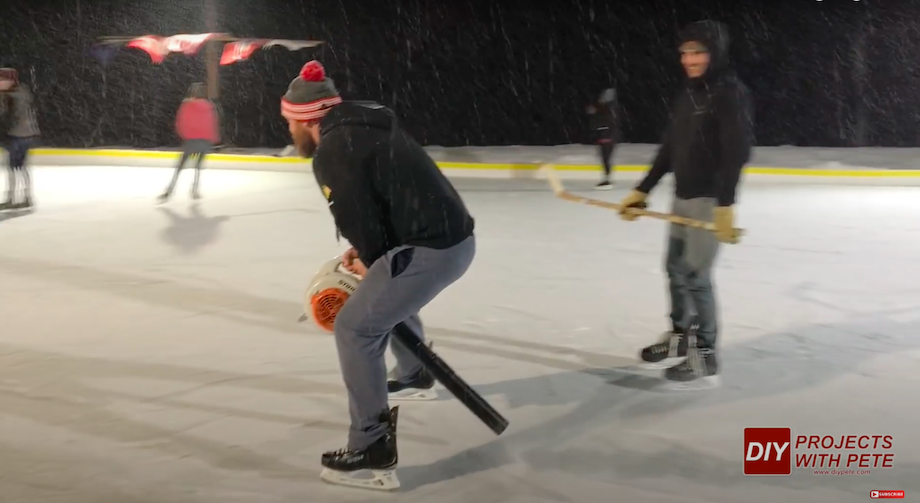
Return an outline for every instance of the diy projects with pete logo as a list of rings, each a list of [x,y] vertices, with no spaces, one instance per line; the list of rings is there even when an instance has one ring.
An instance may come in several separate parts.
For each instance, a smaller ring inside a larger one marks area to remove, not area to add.
[[[797,435],[794,448],[798,451],[795,455],[795,469],[812,469],[816,475],[831,474],[854,474],[863,475],[871,473],[871,469],[883,469],[892,468],[894,462],[893,437],[889,435]],[[784,476],[792,474],[793,458],[792,432],[790,428],[744,428],[744,474],[762,476]]]
[[[744,428],[744,474],[748,476],[788,476],[793,474],[793,459],[796,470],[809,469],[813,475],[870,475],[873,470],[891,469],[894,465],[894,438],[890,435],[797,435],[793,444],[792,428]],[[903,490],[871,490],[870,499],[902,499],[906,497]]]

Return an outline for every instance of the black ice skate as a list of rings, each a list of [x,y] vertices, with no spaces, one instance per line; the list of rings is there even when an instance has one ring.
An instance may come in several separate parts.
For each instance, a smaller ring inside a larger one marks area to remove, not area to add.
[[[159,204],[163,204],[167,202],[171,196],[171,192],[166,192],[157,197],[157,203]]]
[[[397,426],[398,406],[382,414],[380,419],[389,423],[386,434],[366,449],[360,450],[351,450],[345,449],[323,453],[321,462],[324,468],[321,474],[321,479],[329,483],[367,489],[391,491],[401,487],[395,472],[398,461],[397,438]]]
[[[411,401],[426,401],[435,400],[438,395],[434,388],[435,380],[427,370],[423,367],[421,370],[409,379],[404,381],[400,381],[393,379],[387,381],[389,399],[396,401],[402,400]]]
[[[27,198],[19,203],[10,204],[7,209],[11,211],[31,211],[34,207],[33,203],[31,198]]]
[[[613,186],[612,182],[607,179],[604,179],[595,186],[595,190],[612,190]]]
[[[673,331],[665,333],[661,341],[645,348],[641,352],[642,367],[648,369],[654,370],[667,368],[677,363],[682,359],[687,357],[688,352],[689,340],[695,337],[696,330],[698,329],[698,324],[694,321],[686,332],[681,332]]]
[[[669,388],[673,390],[702,390],[718,388],[721,384],[717,357],[714,349],[692,347],[688,352],[687,357],[684,361],[666,370],[664,376],[669,382]]]

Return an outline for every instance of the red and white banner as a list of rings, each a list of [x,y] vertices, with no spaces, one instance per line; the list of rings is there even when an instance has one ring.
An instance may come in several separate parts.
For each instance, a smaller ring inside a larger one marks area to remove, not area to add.
[[[244,61],[251,57],[254,52],[263,47],[265,41],[259,40],[241,40],[243,41],[232,42],[225,45],[220,63],[222,65],[229,65],[240,61]]]
[[[127,47],[141,49],[150,55],[152,61],[156,64],[161,64],[169,54],[175,52],[179,52],[188,55],[195,55],[200,49],[203,44],[209,40],[220,34],[207,33],[205,34],[183,34],[165,37],[150,35],[136,38],[127,43]]]
[[[142,36],[131,40],[127,43],[127,47],[143,50],[151,57],[154,64],[161,64],[170,53],[182,53],[186,55],[195,55],[205,43],[216,37],[223,37],[227,35],[214,33],[204,34],[183,34],[166,37],[151,35]],[[224,47],[220,65],[228,65],[249,59],[257,50],[277,46],[284,47],[292,51],[318,46],[321,42],[311,41],[275,39],[243,39],[227,43]]]

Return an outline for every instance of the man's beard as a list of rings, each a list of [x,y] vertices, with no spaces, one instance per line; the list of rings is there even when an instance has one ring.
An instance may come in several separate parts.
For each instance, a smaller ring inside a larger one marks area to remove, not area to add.
[[[316,151],[318,146],[313,139],[309,134],[305,134],[302,138],[297,139],[296,144],[298,150],[302,157],[307,158],[312,158]]]

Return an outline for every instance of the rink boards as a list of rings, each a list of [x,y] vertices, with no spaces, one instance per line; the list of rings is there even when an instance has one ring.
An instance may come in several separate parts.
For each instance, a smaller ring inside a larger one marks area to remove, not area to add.
[[[748,181],[772,183],[809,183],[875,185],[920,185],[920,161],[915,167],[913,159],[920,159],[920,149],[818,149],[795,147],[758,147],[745,172]],[[440,167],[451,177],[530,179],[536,177],[536,170],[543,164],[553,164],[563,179],[596,179],[600,173],[592,146],[567,145],[554,147],[507,147],[427,148]],[[87,166],[173,167],[179,155],[178,151],[115,149],[70,149],[41,148],[33,150],[31,164],[38,166],[52,167]],[[284,172],[310,172],[310,161],[295,157],[285,157],[268,153],[214,153],[206,159],[205,167],[210,169]],[[648,168],[648,161],[654,157],[654,145],[622,145],[616,155],[617,180],[638,180]]]

